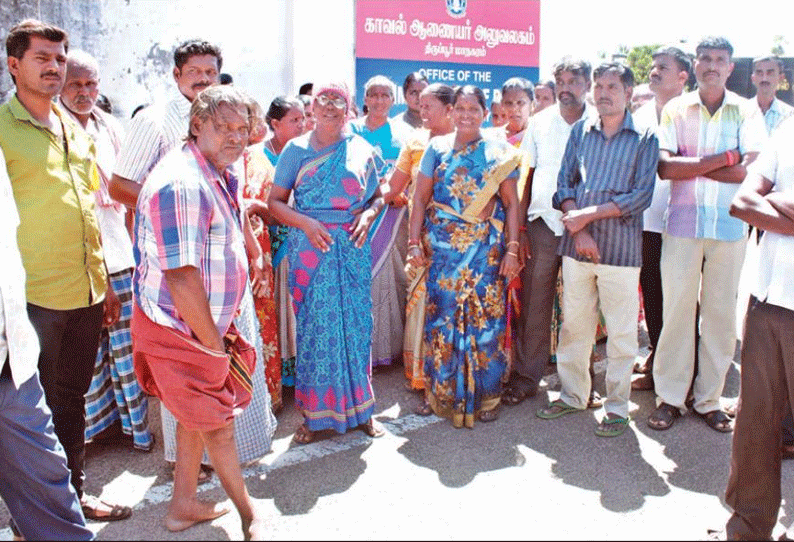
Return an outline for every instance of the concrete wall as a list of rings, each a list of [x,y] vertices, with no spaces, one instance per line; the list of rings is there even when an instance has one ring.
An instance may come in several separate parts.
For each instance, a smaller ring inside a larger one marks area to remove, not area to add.
[[[332,77],[353,81],[354,55],[354,0],[266,0],[255,3],[245,0],[61,0],[57,2],[45,0],[0,0],[0,39],[3,43],[8,30],[14,23],[26,17],[35,17],[58,25],[69,31],[71,46],[84,49],[96,56],[102,68],[101,91],[109,97],[118,116],[126,119],[137,105],[162,98],[173,88],[173,48],[182,41],[196,36],[221,45],[224,58],[223,71],[232,74],[236,83],[253,95],[265,108],[276,94],[295,93],[300,83]],[[10,97],[13,87],[3,60],[0,78],[0,102]]]

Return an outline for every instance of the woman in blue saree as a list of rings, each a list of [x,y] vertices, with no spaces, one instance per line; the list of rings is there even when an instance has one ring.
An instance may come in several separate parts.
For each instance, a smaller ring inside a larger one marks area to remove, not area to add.
[[[272,214],[281,223],[291,227],[288,237],[289,281],[297,322],[297,349],[295,391],[296,404],[304,415],[304,422],[295,433],[294,442],[301,444],[312,442],[315,431],[332,429],[340,433],[359,426],[371,437],[383,435],[383,430],[373,425],[374,397],[371,382],[370,353],[372,326],[370,287],[371,252],[368,237],[369,227],[384,204],[378,188],[380,160],[372,146],[358,136],[343,133],[350,101],[346,87],[340,84],[327,84],[316,90],[313,107],[317,117],[315,130],[288,142],[279,159],[268,203]],[[295,201],[294,210],[286,204],[292,191]]]
[[[424,358],[425,402],[416,412],[451,418],[455,427],[473,427],[475,419],[484,422],[497,420],[503,379],[509,374],[506,325],[505,282],[513,279],[520,269],[518,254],[519,221],[518,216],[517,179],[521,158],[517,150],[502,139],[484,139],[480,130],[487,111],[485,97],[479,88],[468,85],[456,90],[453,105],[455,133],[431,139],[421,161],[410,222],[408,260],[414,265],[423,265],[429,260],[425,333],[422,348]],[[425,244],[418,241],[424,223],[426,234]]]

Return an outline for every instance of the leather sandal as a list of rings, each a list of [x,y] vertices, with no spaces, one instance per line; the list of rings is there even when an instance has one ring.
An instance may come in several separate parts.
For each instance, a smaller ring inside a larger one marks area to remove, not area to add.
[[[302,445],[311,443],[314,440],[315,436],[314,432],[308,429],[305,424],[301,424],[297,429],[292,439],[294,443]]]
[[[697,415],[704,419],[708,426],[719,432],[726,433],[733,431],[733,423],[731,418],[726,413],[719,409],[718,409],[705,413],[700,413],[695,411]]]
[[[105,522],[108,521],[117,521],[129,518],[132,514],[132,510],[129,506],[116,505],[105,502],[94,496],[84,494],[80,502],[83,514],[86,519]],[[107,512],[101,511],[102,508],[109,508]]]
[[[675,421],[681,414],[678,408],[664,402],[659,405],[647,419],[647,425],[652,429],[661,431],[669,429],[673,425]]]

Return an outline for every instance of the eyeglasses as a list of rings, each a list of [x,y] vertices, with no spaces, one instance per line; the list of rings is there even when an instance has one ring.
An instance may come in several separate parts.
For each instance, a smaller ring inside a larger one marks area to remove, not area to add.
[[[347,101],[340,97],[332,98],[325,94],[321,94],[315,98],[316,102],[322,107],[326,106],[330,103],[336,108],[342,110],[347,107]]]

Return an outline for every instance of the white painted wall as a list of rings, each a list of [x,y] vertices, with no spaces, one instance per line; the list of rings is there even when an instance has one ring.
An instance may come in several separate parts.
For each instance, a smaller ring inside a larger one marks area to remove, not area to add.
[[[216,43],[222,48],[224,62],[222,70],[232,75],[236,84],[248,91],[266,108],[276,95],[294,93],[303,82],[333,77],[353,81],[354,57],[354,0],[265,0],[255,3],[245,0],[101,0],[102,39],[88,50],[99,58],[103,70],[101,90],[110,98],[120,117],[126,118],[137,105],[164,97],[174,85],[172,75],[174,47],[183,40],[196,37]],[[76,45],[83,41],[79,36]]]

